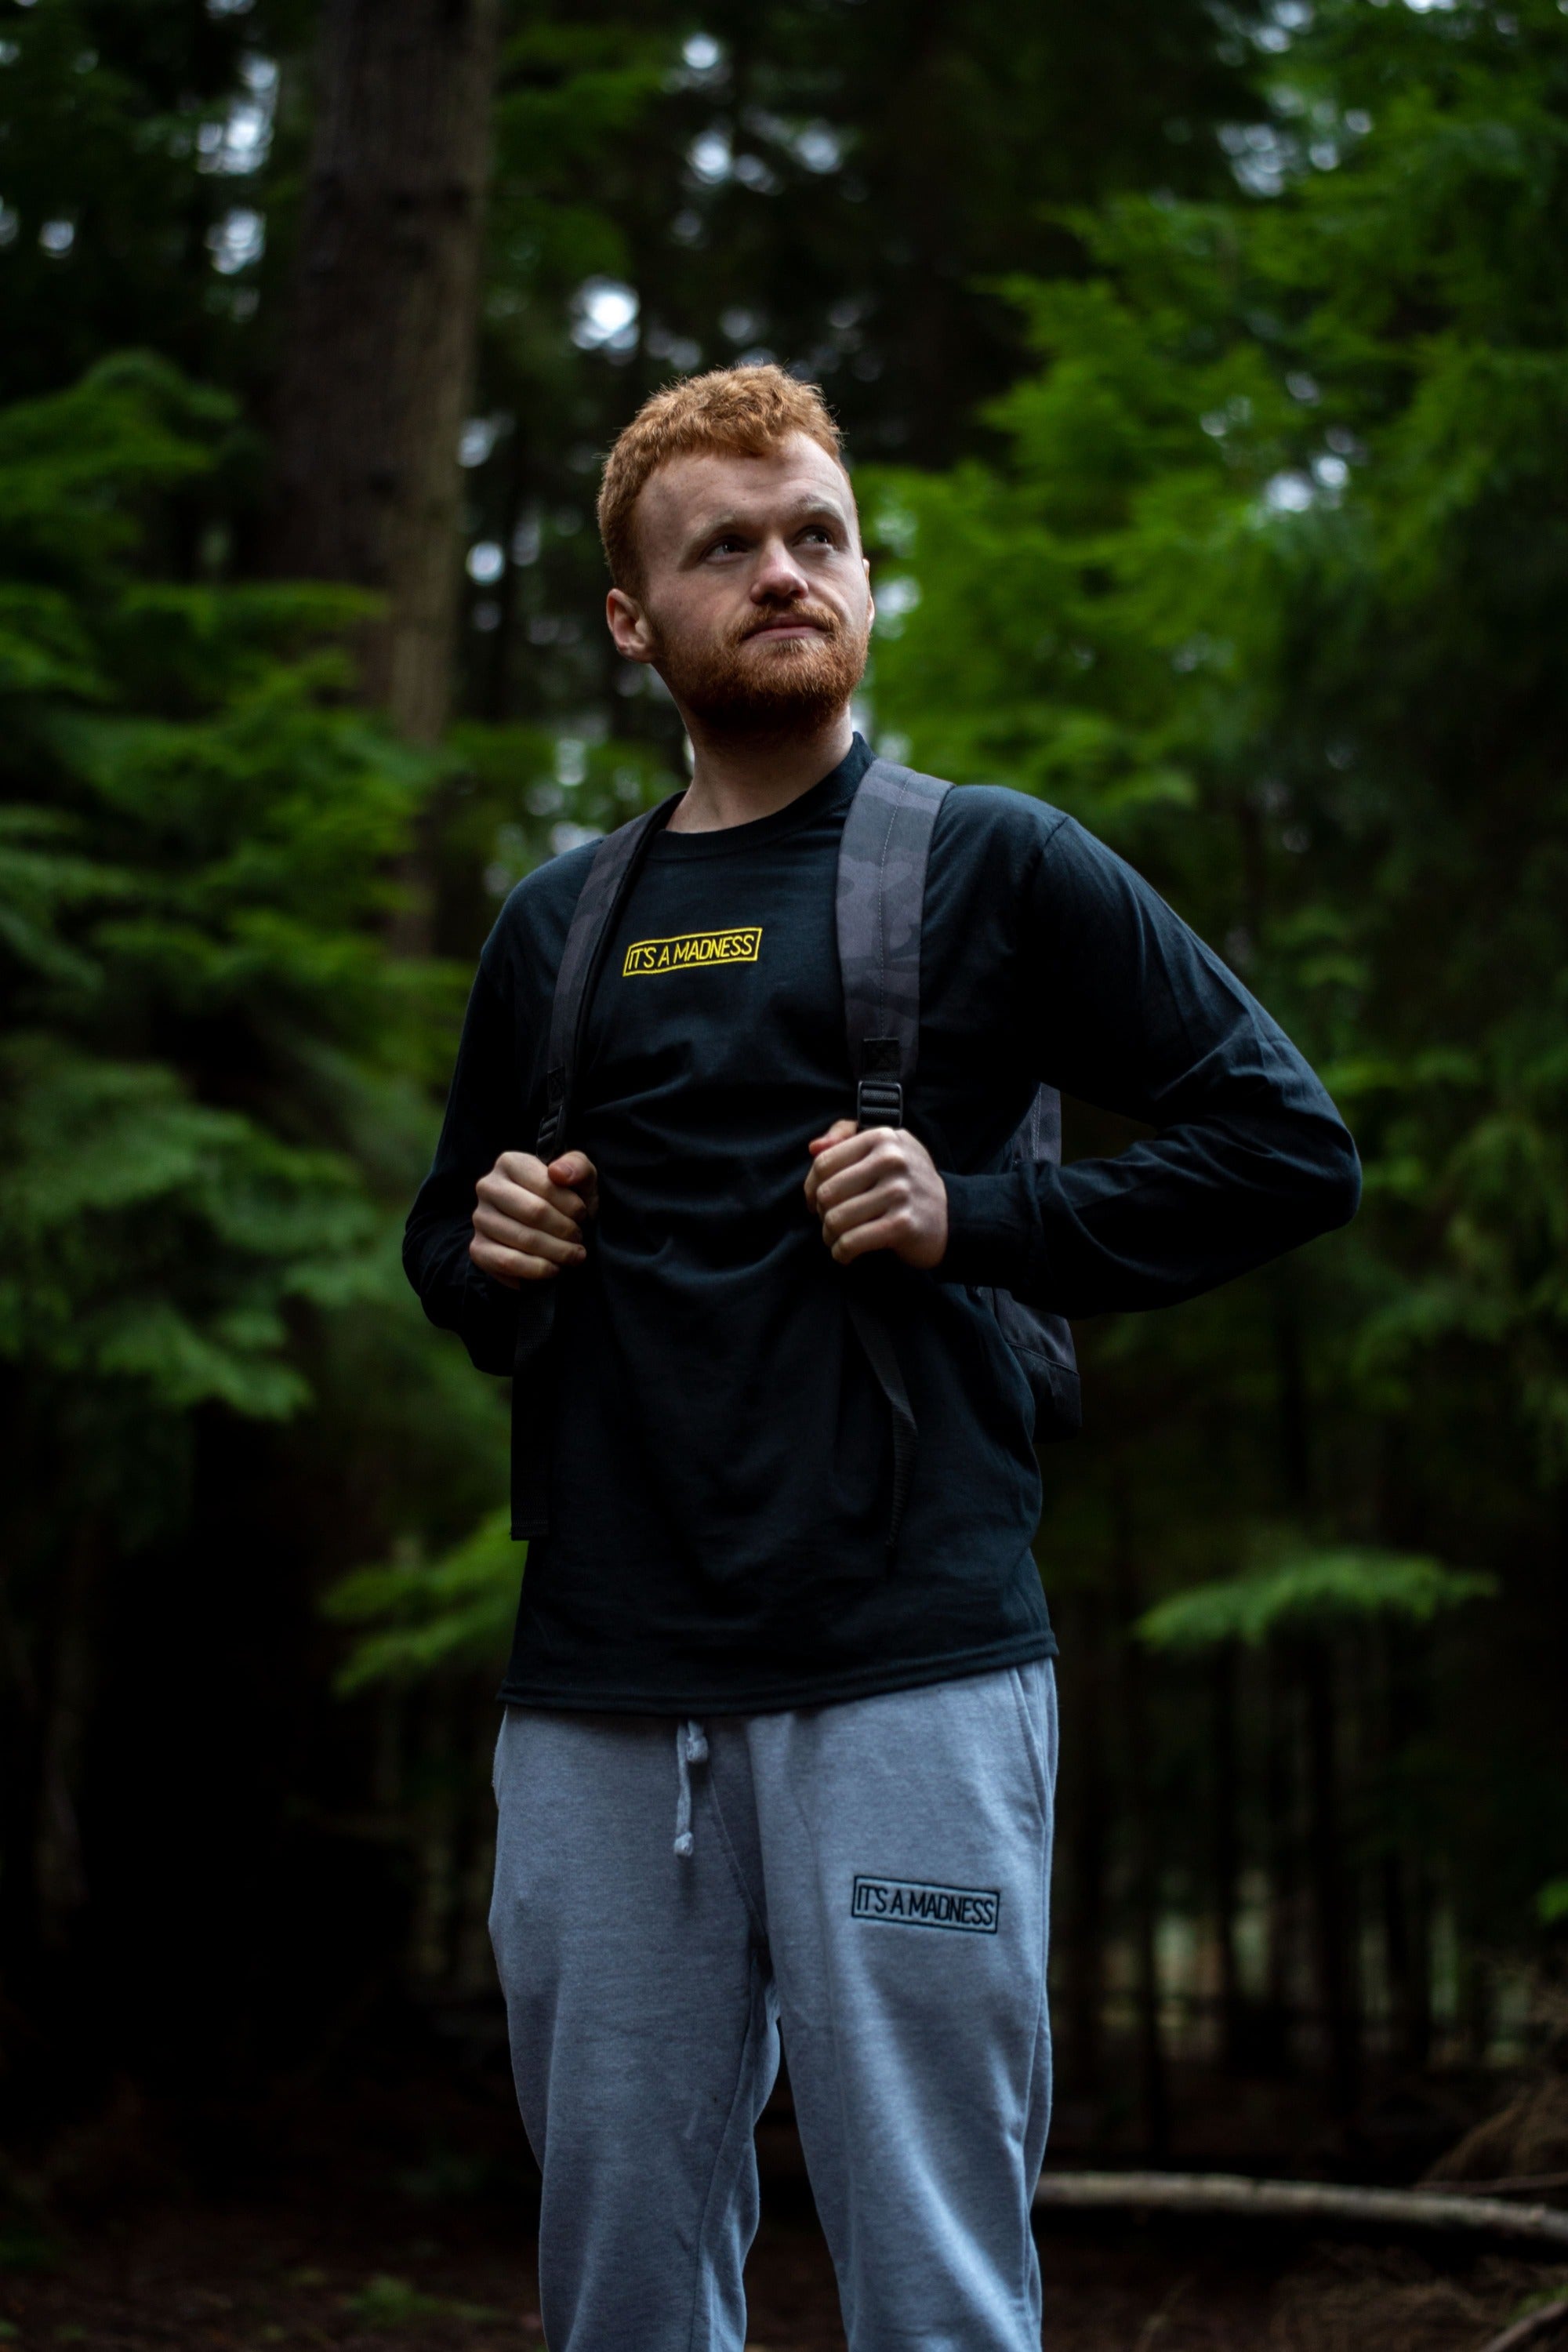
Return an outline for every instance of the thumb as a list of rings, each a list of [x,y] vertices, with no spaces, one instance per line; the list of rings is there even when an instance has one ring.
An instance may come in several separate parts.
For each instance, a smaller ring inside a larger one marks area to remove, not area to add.
[[[547,1174],[554,1184],[577,1191],[592,1181],[595,1172],[592,1163],[584,1153],[572,1150],[548,1164]]]

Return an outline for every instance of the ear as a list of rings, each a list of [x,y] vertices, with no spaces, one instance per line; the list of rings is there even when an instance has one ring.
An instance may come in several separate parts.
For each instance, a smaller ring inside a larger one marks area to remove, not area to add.
[[[623,658],[646,664],[653,659],[653,634],[642,607],[636,599],[619,588],[612,588],[607,594],[605,611],[606,622],[617,651]]]

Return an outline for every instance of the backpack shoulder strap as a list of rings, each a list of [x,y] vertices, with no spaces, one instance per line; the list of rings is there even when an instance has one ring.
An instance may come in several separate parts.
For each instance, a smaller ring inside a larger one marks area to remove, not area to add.
[[[900,1126],[918,1054],[921,948],[924,890],[932,828],[947,783],[889,761],[875,759],[864,773],[846,817],[837,871],[836,922],[851,1066],[857,1084],[857,1118],[859,1127]],[[893,1335],[853,1266],[845,1288],[847,1312],[889,1410],[892,1439],[892,1496],[886,1547],[889,1559],[896,1547],[915,1470],[920,1437]]]
[[[950,786],[937,779],[878,758],[865,772],[846,818],[838,858],[836,908],[837,939],[852,1070],[857,1082],[857,1115],[860,1125],[900,1125],[918,1053],[921,923],[929,848],[937,811]]]
[[[682,794],[679,793],[603,838],[595,852],[572,917],[552,996],[546,1065],[546,1103],[537,1141],[538,1157],[547,1160],[557,1155],[563,1142],[578,1072],[586,1010],[608,940],[649,841],[664,825]]]

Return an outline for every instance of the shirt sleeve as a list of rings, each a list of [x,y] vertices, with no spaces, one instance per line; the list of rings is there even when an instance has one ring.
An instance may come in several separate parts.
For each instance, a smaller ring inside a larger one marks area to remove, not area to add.
[[[503,1150],[519,1148],[525,1131],[510,1015],[481,961],[471,990],[442,1129],[434,1160],[406,1220],[403,1255],[404,1267],[432,1323],[459,1335],[478,1370],[507,1376],[513,1370],[520,1309],[519,1294],[476,1268],[468,1255],[476,1185]]]
[[[1195,1296],[1350,1220],[1360,1199],[1360,1168],[1353,1142],[1321,1082],[1276,1023],[1215,955],[1131,868],[1068,818],[1046,839],[1023,908],[1028,927],[1016,1037],[1034,1076],[1087,1102],[1138,1119],[1156,1131],[1120,1154],[1054,1167],[946,1176],[950,1235],[939,1278],[1008,1289],[1028,1304],[1074,1318],[1168,1305]]]

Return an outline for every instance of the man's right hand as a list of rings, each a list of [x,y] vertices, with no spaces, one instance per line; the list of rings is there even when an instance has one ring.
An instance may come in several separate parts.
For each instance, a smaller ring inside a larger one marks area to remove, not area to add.
[[[478,1181],[469,1256],[479,1269],[508,1286],[553,1277],[565,1267],[581,1263],[587,1255],[579,1235],[584,1220],[597,1213],[597,1176],[594,1166],[582,1152],[569,1151],[547,1164],[530,1153],[502,1152],[489,1173]]]

